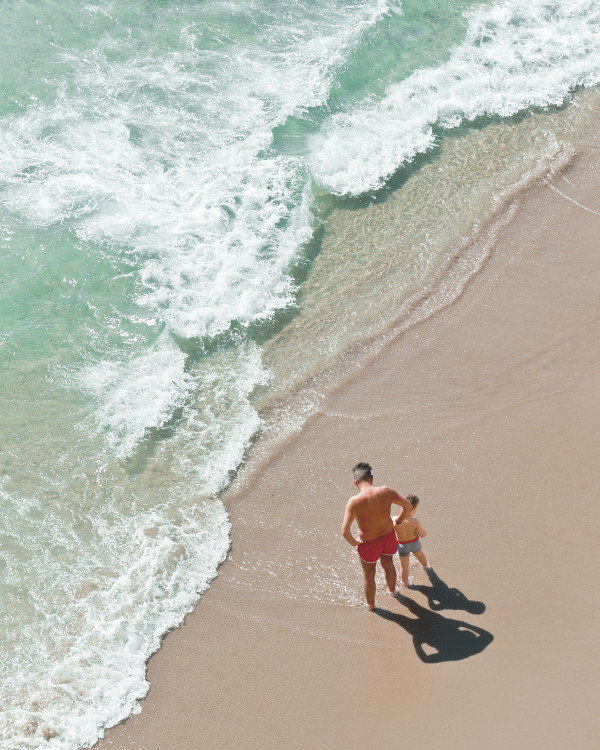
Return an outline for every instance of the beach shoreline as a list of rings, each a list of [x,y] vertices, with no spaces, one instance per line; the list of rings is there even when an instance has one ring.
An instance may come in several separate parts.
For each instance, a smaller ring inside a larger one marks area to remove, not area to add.
[[[97,750],[209,747],[280,748],[366,747],[400,738],[430,748],[589,747],[600,725],[591,708],[596,684],[594,623],[600,612],[590,595],[600,563],[586,531],[600,526],[594,456],[600,430],[596,375],[600,357],[597,298],[600,269],[596,248],[600,224],[599,151],[592,137],[563,171],[525,191],[513,216],[494,241],[493,251],[453,303],[389,340],[333,387],[307,422],[237,480],[223,498],[232,519],[232,547],[216,579],[180,628],[170,633],[148,664],[149,692],[138,715],[107,731]],[[352,489],[350,467],[359,459],[374,465],[375,481],[421,496],[420,518],[429,533],[423,546],[437,574],[433,582],[417,567],[410,568],[417,587],[399,601],[385,596],[382,578],[378,577],[377,615],[363,613],[360,568],[339,532],[344,504]],[[565,505],[577,523],[565,522]]]

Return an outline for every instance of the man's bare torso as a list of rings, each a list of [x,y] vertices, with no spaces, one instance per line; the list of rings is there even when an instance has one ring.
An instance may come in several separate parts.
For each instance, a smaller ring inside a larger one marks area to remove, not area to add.
[[[387,486],[377,487],[369,486],[350,499],[349,504],[355,513],[358,530],[357,538],[363,542],[372,540],[389,533],[394,529],[391,517],[391,503],[399,496],[396,492]]]

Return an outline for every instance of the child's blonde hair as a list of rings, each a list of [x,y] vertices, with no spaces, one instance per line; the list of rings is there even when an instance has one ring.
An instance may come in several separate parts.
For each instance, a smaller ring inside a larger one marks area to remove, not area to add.
[[[410,494],[409,496],[408,494],[406,499],[412,504],[413,509],[417,509],[416,508],[419,503],[419,499],[416,495]]]

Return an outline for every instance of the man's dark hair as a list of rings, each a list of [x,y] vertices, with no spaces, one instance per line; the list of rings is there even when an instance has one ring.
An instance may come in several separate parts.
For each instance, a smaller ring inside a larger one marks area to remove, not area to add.
[[[359,462],[352,468],[354,480],[358,482],[370,479],[372,478],[372,468],[370,464],[366,462]]]
[[[406,496],[408,497],[406,498],[411,504],[414,510],[415,507],[416,508],[419,503],[419,498],[415,495],[411,494]]]

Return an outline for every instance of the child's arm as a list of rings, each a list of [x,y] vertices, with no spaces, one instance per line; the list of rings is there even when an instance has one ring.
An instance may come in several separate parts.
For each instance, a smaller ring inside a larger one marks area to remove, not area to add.
[[[416,522],[416,526],[415,529],[419,537],[422,538],[426,537],[426,532],[422,525],[421,524],[417,519],[413,517],[412,521]]]

